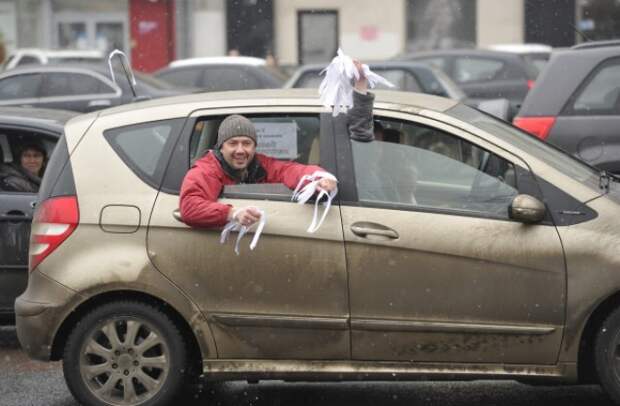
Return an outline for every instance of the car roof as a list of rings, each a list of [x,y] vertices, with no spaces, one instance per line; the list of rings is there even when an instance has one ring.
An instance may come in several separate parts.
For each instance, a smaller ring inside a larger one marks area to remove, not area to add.
[[[447,49],[449,50],[444,50],[422,51],[408,54],[403,54],[396,59],[409,59],[414,60],[418,58],[427,58],[435,56],[468,56],[492,57],[504,59],[520,60],[520,58],[516,53],[486,49]]]
[[[67,121],[81,113],[57,109],[47,109],[24,107],[0,107],[0,125],[8,125],[32,127],[36,127],[40,129],[57,133],[61,133]]]
[[[162,107],[173,106],[180,108],[187,114],[199,109],[210,107],[224,108],[228,107],[275,106],[322,106],[321,102],[315,89],[262,89],[258,90],[250,90],[200,93],[161,98],[142,102],[123,105],[103,110],[99,113],[101,117],[122,113],[145,110],[155,110]],[[440,111],[444,111],[459,103],[454,100],[421,93],[394,91],[382,91],[373,91],[376,96],[376,106],[397,104],[406,107],[412,107]]]
[[[222,56],[220,57],[207,57],[191,58],[172,61],[168,66],[169,68],[173,68],[190,66],[215,64],[222,65],[233,64],[238,65],[261,66],[266,65],[265,59],[253,57],[237,56],[238,57],[230,56]]]
[[[576,50],[583,49],[600,48],[609,47],[620,46],[620,40],[608,40],[604,41],[590,41],[575,45],[569,49]]]
[[[490,45],[487,49],[498,51],[513,53],[522,54],[551,53],[553,49],[551,46],[543,44],[529,43],[524,43],[520,44],[498,44]]]

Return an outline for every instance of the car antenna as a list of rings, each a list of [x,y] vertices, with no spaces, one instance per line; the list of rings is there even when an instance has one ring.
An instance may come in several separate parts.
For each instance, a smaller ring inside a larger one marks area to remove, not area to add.
[[[577,28],[574,24],[570,23],[568,23],[571,28],[581,36],[587,42],[591,42],[592,40],[583,32]]]
[[[125,53],[117,49],[115,49],[109,54],[108,59],[108,64],[112,80],[117,84],[114,72],[112,65],[112,60],[114,56],[118,55],[124,72],[130,85],[133,95],[135,100],[138,96],[135,88],[137,84],[132,70],[129,66],[128,58]]]

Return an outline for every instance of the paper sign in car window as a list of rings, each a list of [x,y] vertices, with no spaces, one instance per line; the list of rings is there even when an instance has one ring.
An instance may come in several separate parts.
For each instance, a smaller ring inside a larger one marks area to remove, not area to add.
[[[297,126],[295,122],[286,123],[256,122],[255,126],[257,134],[257,152],[261,153],[274,158],[283,159],[295,159],[298,157]]]

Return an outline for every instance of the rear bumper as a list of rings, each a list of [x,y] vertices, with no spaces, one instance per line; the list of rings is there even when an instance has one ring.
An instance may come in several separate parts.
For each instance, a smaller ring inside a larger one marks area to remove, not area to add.
[[[31,358],[44,361],[50,361],[52,346],[55,334],[63,320],[63,316],[67,311],[67,306],[71,299],[75,297],[76,293],[34,270],[30,275],[28,287],[24,293],[15,300],[15,308],[17,335],[22,348]]]

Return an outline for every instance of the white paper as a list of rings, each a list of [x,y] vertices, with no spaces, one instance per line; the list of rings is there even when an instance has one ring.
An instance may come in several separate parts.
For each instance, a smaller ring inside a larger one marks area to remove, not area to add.
[[[261,153],[274,158],[281,159],[296,159],[298,156],[298,141],[297,126],[295,122],[283,123],[259,122],[255,122],[254,125],[256,129],[257,137],[257,152]]]

